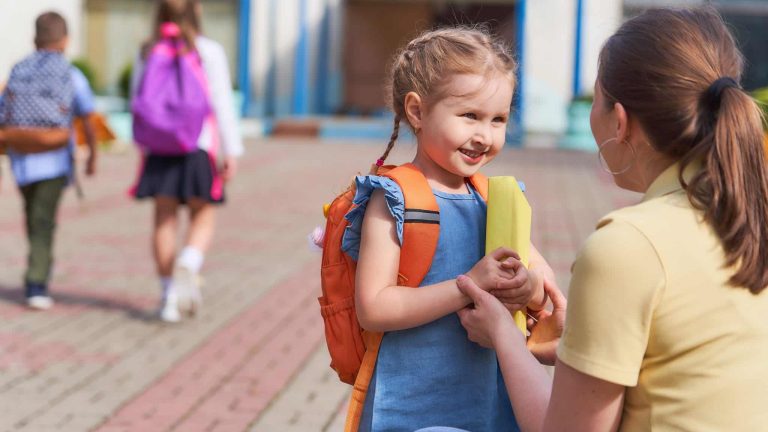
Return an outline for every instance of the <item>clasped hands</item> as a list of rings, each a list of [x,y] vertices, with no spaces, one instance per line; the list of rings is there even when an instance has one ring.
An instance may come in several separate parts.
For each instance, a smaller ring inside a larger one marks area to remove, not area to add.
[[[567,305],[567,301],[554,282],[526,269],[519,260],[519,255],[508,249],[500,248],[485,257],[472,268],[468,273],[457,278],[457,287],[472,300],[473,304],[459,311],[459,317],[468,334],[469,339],[485,347],[497,349],[501,344],[520,342],[527,345],[528,349],[542,364],[553,365],[556,358],[556,350],[564,328]],[[541,307],[531,310],[527,321],[530,337],[526,340],[516,326],[510,312],[519,310],[538,294],[539,288],[542,292]],[[548,297],[553,306],[551,311],[543,309]]]
[[[529,306],[536,310],[542,309],[547,300],[543,293],[543,280],[537,274],[528,271],[521,261],[519,254],[510,249],[501,247],[495,250],[478,261],[466,275],[482,290],[491,294],[507,307],[510,312],[515,312]],[[536,296],[535,303],[541,304],[529,304]]]

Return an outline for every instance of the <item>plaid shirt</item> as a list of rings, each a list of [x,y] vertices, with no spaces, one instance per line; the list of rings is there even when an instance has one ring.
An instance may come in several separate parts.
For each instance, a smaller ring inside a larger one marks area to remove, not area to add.
[[[74,142],[71,138],[69,145],[65,147],[45,152],[28,154],[17,153],[10,149],[7,151],[10,157],[12,170],[17,183],[21,187],[36,182],[64,176],[71,176],[73,165],[72,161],[74,146]],[[71,75],[74,92],[71,114],[75,116],[85,116],[94,111],[94,98],[86,78],[77,68],[71,67]],[[0,99],[0,111],[2,111],[3,99],[4,94]]]

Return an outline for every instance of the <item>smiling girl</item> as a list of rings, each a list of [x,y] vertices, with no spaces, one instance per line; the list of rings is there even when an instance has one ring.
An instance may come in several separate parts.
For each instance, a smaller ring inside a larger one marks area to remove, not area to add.
[[[433,192],[439,208],[439,238],[430,269],[417,289],[404,286],[398,276],[405,212],[402,188],[390,178],[378,176],[358,176],[355,207],[347,216],[351,223],[344,236],[343,251],[358,259],[355,302],[359,324],[368,331],[384,332],[372,378],[366,394],[359,431],[413,430],[437,424],[480,432],[517,430],[494,352],[469,341],[455,313],[471,302],[457,287],[455,277],[467,272],[484,290],[494,293],[514,310],[526,306],[538,311],[546,301],[541,271],[549,268],[533,248],[531,264],[538,270],[527,272],[513,251],[500,249],[484,257],[486,203],[470,179],[503,148],[515,83],[516,64],[506,47],[479,29],[449,28],[425,33],[410,42],[397,56],[392,67],[391,102],[395,115],[393,136],[377,165],[382,165],[398,136],[400,122],[404,120],[417,137],[417,152],[410,166],[420,173]]]

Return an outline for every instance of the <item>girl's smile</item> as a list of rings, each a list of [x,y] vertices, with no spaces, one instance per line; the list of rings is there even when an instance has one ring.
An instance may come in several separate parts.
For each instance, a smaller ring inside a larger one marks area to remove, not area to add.
[[[459,152],[464,156],[464,160],[469,164],[473,165],[478,164],[482,162],[483,158],[487,151],[487,149],[483,151],[475,151],[463,149],[459,148]]]

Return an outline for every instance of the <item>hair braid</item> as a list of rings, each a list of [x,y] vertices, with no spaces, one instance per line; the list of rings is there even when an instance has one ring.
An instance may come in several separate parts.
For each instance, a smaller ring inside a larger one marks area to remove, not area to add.
[[[398,138],[400,125],[401,117],[400,115],[395,115],[393,125],[393,131],[390,138],[389,142],[385,151],[379,159],[382,164],[386,159],[394,146],[395,142]]]

